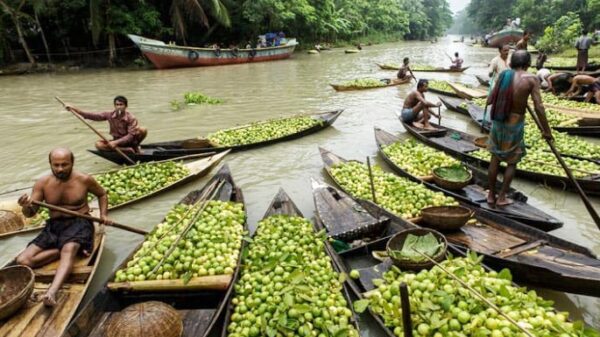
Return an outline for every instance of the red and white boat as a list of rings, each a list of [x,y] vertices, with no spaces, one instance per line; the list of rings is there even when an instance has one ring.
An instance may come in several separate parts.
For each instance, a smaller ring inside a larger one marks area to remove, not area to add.
[[[244,49],[219,49],[190,47],[167,44],[161,41],[150,39],[135,35],[129,34],[128,37],[139,47],[142,52],[154,65],[158,69],[185,67],[209,66],[233,64],[279,60],[289,58],[298,44],[295,38],[290,39],[283,45],[272,47]]]

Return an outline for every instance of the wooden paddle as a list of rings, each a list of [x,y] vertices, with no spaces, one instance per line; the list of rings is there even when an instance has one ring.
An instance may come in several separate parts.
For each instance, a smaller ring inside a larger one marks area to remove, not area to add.
[[[82,117],[76,112],[72,110],[67,108],[65,103],[59,97],[55,97],[55,99],[59,102],[69,111],[94,132],[104,141],[108,144],[109,144],[109,142],[107,138],[98,131]],[[114,150],[118,153],[131,164],[136,164],[134,161],[121,150],[120,151],[119,147],[114,147]]]
[[[567,176],[571,182],[575,187],[583,202],[587,210],[590,214],[593,220],[600,230],[600,217],[593,207],[590,201],[587,197],[583,190],[573,175],[570,169],[564,161],[562,157],[556,148],[553,141],[544,137],[551,150],[562,167],[567,175]],[[531,114],[533,119],[540,130],[543,131],[542,126],[536,115],[533,112],[530,106],[527,104],[527,111]]]
[[[60,212],[69,215],[81,218],[100,223],[104,223],[102,219],[85,214],[83,214],[70,210],[57,206],[38,201],[33,200],[32,203],[39,206],[47,208],[51,210]],[[128,231],[139,234],[144,235],[148,234],[148,232],[144,230],[117,223],[111,221],[111,223],[106,225],[122,229]]]

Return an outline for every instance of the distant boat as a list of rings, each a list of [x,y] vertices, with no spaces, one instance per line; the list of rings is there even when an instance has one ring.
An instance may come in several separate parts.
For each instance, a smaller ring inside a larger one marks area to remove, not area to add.
[[[274,47],[243,49],[233,48],[221,49],[190,47],[167,44],[161,41],[130,34],[127,36],[139,47],[142,52],[154,65],[158,69],[185,67],[209,66],[270,61],[289,58],[298,44],[295,38],[288,39],[286,44],[280,46]]]
[[[487,47],[499,47],[511,43],[515,43],[519,41],[523,36],[523,30],[514,28],[507,28],[493,34],[487,41]]]

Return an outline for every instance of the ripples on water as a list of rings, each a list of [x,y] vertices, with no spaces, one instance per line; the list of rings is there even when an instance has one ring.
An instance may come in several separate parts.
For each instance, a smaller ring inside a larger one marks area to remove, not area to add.
[[[97,138],[89,130],[60,106],[52,97],[59,96],[85,110],[98,111],[112,108],[112,97],[121,94],[129,99],[129,108],[149,130],[148,142],[168,140],[203,135],[215,130],[260,120],[303,113],[327,111],[342,108],[346,109],[333,127],[308,137],[259,149],[232,154],[226,158],[236,180],[242,187],[246,198],[250,225],[253,229],[279,188],[284,187],[307,217],[312,217],[314,211],[309,178],[314,177],[326,180],[318,150],[321,146],[349,159],[365,160],[366,156],[378,157],[372,129],[376,125],[390,132],[401,132],[402,128],[395,116],[408,92],[414,85],[364,91],[336,93],[328,84],[363,77],[393,77],[395,72],[379,70],[375,63],[400,63],[404,56],[409,56],[413,64],[448,66],[449,61],[443,52],[450,54],[458,51],[470,67],[464,74],[416,73],[417,78],[453,80],[478,85],[474,75],[487,73],[485,66],[496,54],[496,50],[470,47],[447,38],[436,44],[425,42],[396,43],[365,47],[360,54],[344,54],[342,49],[322,52],[319,56],[296,53],[292,59],[276,62],[188,69],[125,71],[121,70],[85,71],[69,74],[51,74],[0,78],[0,132],[4,143],[0,156],[1,167],[0,190],[4,191],[31,184],[32,180],[48,172],[47,153],[55,146],[68,146],[75,151],[77,169],[87,172],[101,171],[115,166],[87,152]],[[566,226],[552,233],[590,248],[600,254],[600,234],[576,194],[559,192],[516,178],[514,186],[530,196],[530,202],[564,221]],[[120,222],[149,229],[160,221],[169,208],[190,190],[202,186],[208,178],[203,178],[175,190],[111,213],[111,217]],[[112,271],[141,240],[140,236],[111,228],[100,269],[91,291],[97,291]],[[600,300],[545,290],[538,290],[545,296],[556,301],[560,310],[568,310],[578,319],[582,318],[592,326],[600,327]],[[171,111],[169,102],[174,99],[183,100],[183,94],[189,91],[197,91],[226,100],[222,105],[186,107],[179,111]],[[18,252],[34,235],[4,239],[0,245],[0,255],[3,262]],[[443,111],[442,124],[471,132],[478,132],[465,116]],[[99,129],[106,130],[106,124],[94,123]],[[428,99],[436,101],[436,94],[427,94]],[[600,209],[599,199],[593,199],[596,208]]]

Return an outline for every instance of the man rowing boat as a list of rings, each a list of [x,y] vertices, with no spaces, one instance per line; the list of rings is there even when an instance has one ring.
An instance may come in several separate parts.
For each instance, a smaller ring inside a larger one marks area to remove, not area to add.
[[[424,95],[428,88],[428,81],[424,79],[418,80],[417,89],[410,93],[405,100],[404,103],[401,114],[401,118],[403,122],[410,124],[418,128],[423,128],[429,130],[436,130],[429,124],[430,115],[433,115],[439,118],[440,116],[429,109],[432,107],[440,107],[441,103],[434,104],[425,100]]]
[[[38,268],[59,259],[59,264],[54,278],[43,299],[44,304],[48,306],[55,306],[57,302],[56,297],[58,291],[71,272],[76,256],[80,253],[87,256],[93,252],[94,236],[94,226],[89,220],[68,216],[56,211],[50,211],[50,217],[41,233],[36,237],[16,259],[17,264]],[[88,192],[98,197],[101,217],[106,225],[110,223],[107,217],[108,202],[106,192],[92,176],[77,171],[73,171],[74,157],[71,151],[65,148],[58,148],[50,151],[49,158],[52,174],[42,177],[34,184],[31,196],[24,194],[17,200],[22,209],[22,213],[27,217],[34,217],[39,210],[39,206],[33,204],[33,201],[44,201],[49,204],[59,206],[86,215],[90,210],[87,200]]]
[[[113,137],[112,141],[107,142],[100,140],[95,143],[96,148],[100,150],[109,151],[117,147],[129,149],[134,152],[139,153],[140,149],[139,145],[147,137],[147,129],[138,125],[138,121],[136,117],[127,110],[128,100],[123,96],[118,96],[114,98],[114,110],[106,112],[96,113],[85,112],[71,105],[65,106],[68,110],[73,111],[80,115],[84,118],[95,121],[108,121],[110,129],[110,133]]]
[[[488,146],[492,156],[488,172],[489,190],[487,202],[493,205],[503,206],[513,203],[506,196],[515,173],[517,164],[525,154],[524,132],[525,114],[530,94],[534,103],[537,118],[541,124],[543,137],[552,139],[551,131],[546,118],[541,98],[539,81],[536,76],[529,74],[527,70],[531,64],[531,58],[529,53],[523,50],[518,50],[511,56],[511,69],[505,70],[499,75],[491,95],[489,96],[487,104],[492,106],[491,112],[492,126]],[[505,170],[503,182],[500,192],[496,197],[495,188],[500,162],[506,162],[507,166]]]
[[[403,65],[400,67],[398,72],[397,75],[398,80],[405,80],[411,77],[410,75],[409,77],[409,72],[412,76],[412,72],[409,66],[409,58],[407,57],[406,56],[403,60]]]

